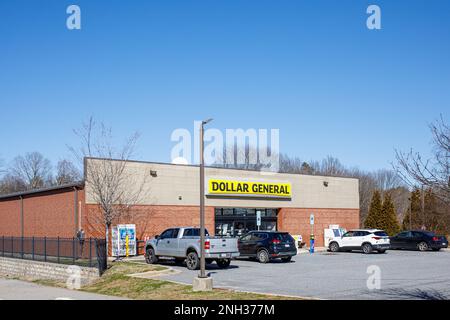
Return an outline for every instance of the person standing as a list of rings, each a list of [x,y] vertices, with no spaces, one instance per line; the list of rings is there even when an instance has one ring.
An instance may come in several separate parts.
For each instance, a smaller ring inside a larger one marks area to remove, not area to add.
[[[83,251],[85,242],[85,233],[83,229],[79,229],[77,233],[77,240],[79,241],[80,249],[80,256],[82,259],[83,255]]]

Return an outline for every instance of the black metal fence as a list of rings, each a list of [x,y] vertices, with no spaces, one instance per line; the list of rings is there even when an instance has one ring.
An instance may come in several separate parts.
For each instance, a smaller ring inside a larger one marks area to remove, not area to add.
[[[31,260],[57,263],[90,267],[97,267],[102,274],[107,268],[106,239],[88,238],[84,239],[70,238],[28,237],[12,237],[0,236],[0,256],[4,257],[17,258]]]

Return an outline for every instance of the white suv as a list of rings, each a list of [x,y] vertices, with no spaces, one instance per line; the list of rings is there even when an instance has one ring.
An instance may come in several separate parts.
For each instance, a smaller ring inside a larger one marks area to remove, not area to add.
[[[388,235],[384,231],[376,229],[356,229],[348,232],[341,237],[333,238],[330,242],[329,246],[329,250],[332,252],[344,251],[361,250],[365,253],[368,254],[375,250],[381,253],[385,253],[390,247],[390,240]]]

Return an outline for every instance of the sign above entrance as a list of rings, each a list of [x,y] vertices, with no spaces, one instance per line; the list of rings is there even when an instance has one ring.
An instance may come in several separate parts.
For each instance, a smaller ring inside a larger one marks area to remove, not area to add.
[[[264,182],[244,181],[235,180],[213,179],[208,179],[208,195],[221,196],[251,196],[258,197],[279,198],[290,199],[292,195],[291,190],[291,183]]]

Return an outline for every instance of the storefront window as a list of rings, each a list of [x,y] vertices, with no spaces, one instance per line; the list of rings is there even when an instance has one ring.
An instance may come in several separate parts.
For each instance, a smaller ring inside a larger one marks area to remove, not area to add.
[[[230,236],[234,237],[243,235],[250,231],[258,230],[257,221],[257,212],[260,212],[261,216],[261,223],[260,230],[275,231],[277,230],[277,209],[253,208],[215,208],[215,218],[216,236]]]
[[[232,208],[226,208],[222,209],[222,212],[224,216],[230,216],[234,215],[234,212]]]
[[[261,230],[272,231],[276,231],[276,222],[264,221],[262,221],[261,226]]]
[[[266,209],[266,216],[269,217],[276,217],[277,215],[277,209]]]

